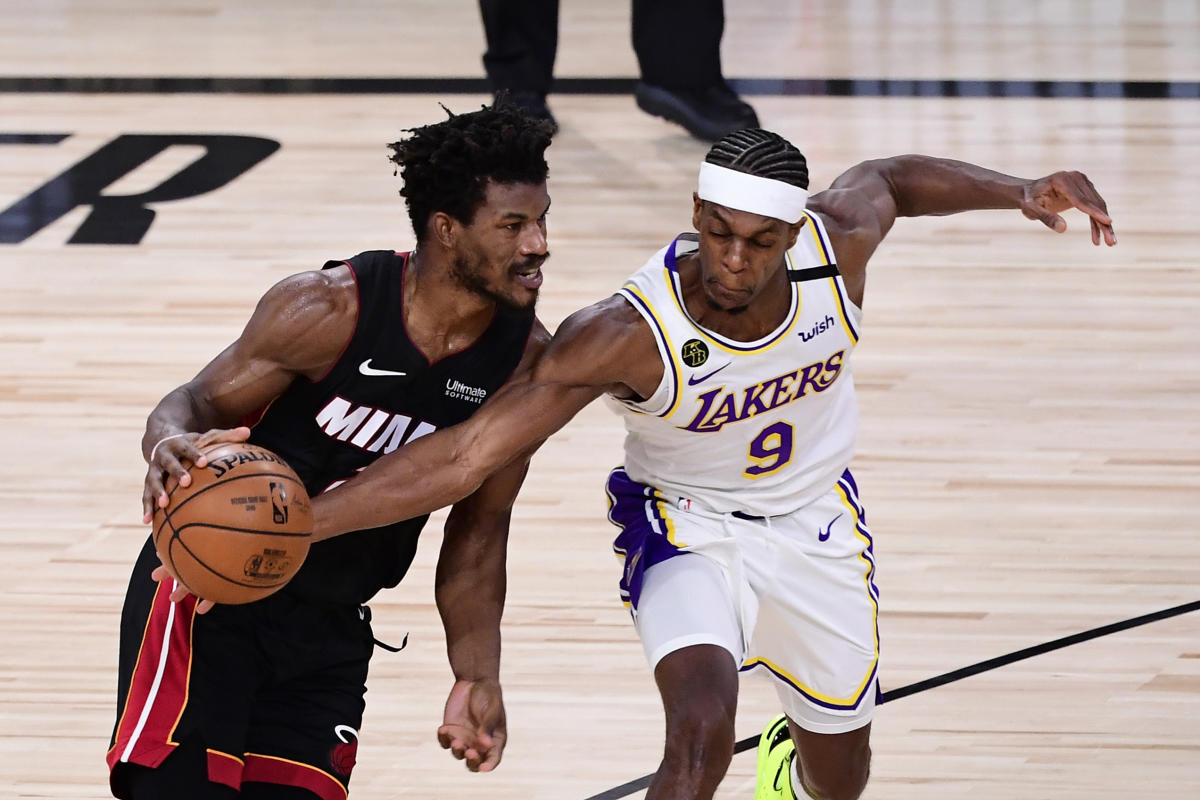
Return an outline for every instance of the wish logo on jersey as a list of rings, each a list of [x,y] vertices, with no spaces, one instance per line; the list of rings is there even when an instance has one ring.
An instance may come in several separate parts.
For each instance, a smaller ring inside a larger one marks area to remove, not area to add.
[[[824,319],[818,322],[808,331],[800,331],[798,334],[803,342],[808,342],[815,338],[819,335],[835,327],[836,321],[831,315],[827,315]]]
[[[824,361],[819,361],[799,369],[791,371],[746,388],[728,391],[723,386],[697,396],[701,408],[686,426],[677,426],[682,429],[697,432],[716,432],[729,423],[745,420],[803,398],[811,392],[823,392],[832,386],[842,372],[845,350],[840,350]]]

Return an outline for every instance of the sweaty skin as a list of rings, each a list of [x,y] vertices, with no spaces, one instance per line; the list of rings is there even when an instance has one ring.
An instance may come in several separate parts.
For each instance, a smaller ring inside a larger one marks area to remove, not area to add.
[[[415,441],[375,462],[356,477],[314,501],[315,538],[322,539],[349,531],[379,526],[439,508],[473,491],[488,474],[536,448],[590,402],[606,392],[618,398],[648,398],[662,379],[663,366],[649,326],[625,300],[613,295],[569,316],[529,372],[498,391],[469,421]],[[841,174],[828,189],[810,197],[809,206],[825,223],[849,297],[862,307],[867,263],[898,217],[949,214],[978,209],[1016,209],[1060,234],[1068,227],[1059,213],[1074,207],[1089,216],[1093,245],[1117,243],[1105,202],[1084,174],[1060,171],[1036,180],[1020,179],[961,162],[915,155],[864,162]],[[700,250],[678,262],[688,313],[703,326],[735,340],[753,341],[778,325],[786,312],[784,256],[803,226],[703,202],[694,195],[693,225],[700,234]]]
[[[149,523],[155,508],[169,503],[164,487],[169,475],[188,485],[185,462],[206,463],[199,451],[211,443],[245,441],[251,429],[233,425],[270,404],[296,379],[318,380],[335,364],[355,331],[359,292],[349,266],[341,266],[287,277],[263,295],[240,337],[200,371],[195,378],[167,394],[150,415],[141,447],[148,464],[142,499],[144,522]],[[440,742],[473,771],[490,771],[499,763],[506,741],[505,711],[499,683],[500,623],[505,593],[505,562],[510,513],[528,466],[529,454],[510,459],[456,499],[447,518],[435,582],[435,596],[446,632],[449,662],[455,677],[438,736]],[[547,259],[546,214],[550,201],[545,184],[499,184],[488,181],[484,204],[467,224],[438,211],[431,216],[428,235],[405,267],[404,320],[411,341],[433,362],[470,347],[490,325],[498,303],[519,307],[532,306],[541,282],[541,264]],[[536,321],[512,381],[520,381],[549,342],[549,333]],[[171,577],[164,566],[154,572],[156,581]],[[183,600],[187,591],[177,586],[170,599]],[[213,604],[201,599],[196,610],[205,613]]]

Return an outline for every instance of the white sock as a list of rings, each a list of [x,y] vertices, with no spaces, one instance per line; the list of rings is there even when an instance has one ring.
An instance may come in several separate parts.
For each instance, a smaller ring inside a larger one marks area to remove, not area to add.
[[[790,767],[790,779],[793,797],[797,800],[803,800],[803,798],[811,798],[814,800],[819,800],[816,796],[811,793],[804,784],[798,773],[798,753],[794,753]]]

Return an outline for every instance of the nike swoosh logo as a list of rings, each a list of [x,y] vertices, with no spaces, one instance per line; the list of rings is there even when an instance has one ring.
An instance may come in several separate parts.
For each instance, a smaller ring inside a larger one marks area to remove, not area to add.
[[[830,538],[832,526],[843,514],[839,514],[822,530],[819,531],[818,536],[818,540],[822,542],[826,541]]]
[[[371,359],[369,358],[360,364],[359,370],[362,375],[369,376],[405,376],[406,372],[380,369],[370,367]]]
[[[693,376],[689,376],[688,381],[688,386],[694,386],[710,378],[731,364],[733,362],[726,362],[724,365],[700,377]]]

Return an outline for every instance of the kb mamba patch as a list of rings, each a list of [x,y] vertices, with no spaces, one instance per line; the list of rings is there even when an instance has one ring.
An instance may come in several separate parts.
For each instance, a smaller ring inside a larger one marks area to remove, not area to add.
[[[690,367],[697,367],[705,363],[709,356],[709,350],[706,344],[698,339],[690,339],[682,345],[680,352],[681,360]]]

